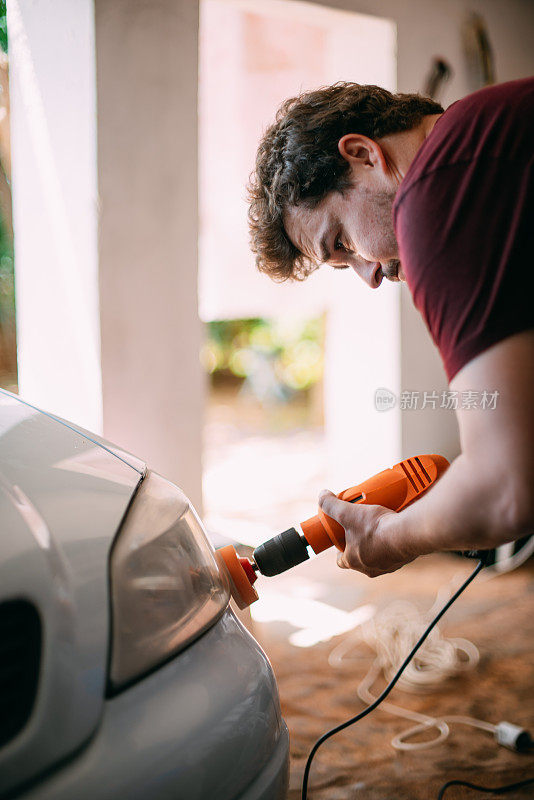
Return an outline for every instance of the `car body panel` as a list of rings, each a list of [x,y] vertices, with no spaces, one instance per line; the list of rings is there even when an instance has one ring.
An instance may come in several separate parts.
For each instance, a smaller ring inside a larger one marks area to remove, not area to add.
[[[21,733],[0,750],[0,795],[20,782],[20,776],[31,777],[76,750],[93,735],[101,718],[106,684],[109,641],[109,609],[108,560],[111,544],[142,477],[140,470],[71,426],[39,411],[3,390],[0,394],[0,517],[2,524],[0,543],[0,600],[23,598],[35,603],[43,623],[43,644],[41,670],[36,703],[31,719]]]
[[[100,727],[88,746],[61,768],[18,797],[22,800],[113,800],[120,798],[131,800],[280,800],[286,795],[288,768],[288,733],[280,712],[277,689],[271,667],[263,651],[228,609],[218,622],[202,637],[170,662],[128,689],[106,702]]]
[[[43,621],[43,651],[37,698],[32,716],[24,729],[0,751],[0,798],[27,800],[116,800],[119,796],[133,800],[282,800],[286,796],[289,752],[287,727],[281,717],[277,687],[270,664],[257,643],[227,607],[211,628],[173,658],[113,697],[106,697],[110,634],[109,558],[113,543],[147,470],[143,462],[111,444],[0,390],[0,601],[18,598],[33,601]]]
[[[117,446],[96,434],[85,429],[49,412],[42,410],[19,397],[19,396],[0,388],[0,400],[11,401],[25,408],[30,409],[72,430],[77,434],[81,434],[84,438],[96,444],[125,463],[141,475],[143,475],[146,469],[146,465],[143,461],[124,449]]]

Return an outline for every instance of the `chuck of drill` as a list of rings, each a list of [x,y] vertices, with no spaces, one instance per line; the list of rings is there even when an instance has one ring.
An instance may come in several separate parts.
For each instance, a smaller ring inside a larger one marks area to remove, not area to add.
[[[296,529],[292,527],[260,545],[254,550],[253,559],[259,570],[264,576],[275,576],[309,559],[306,539]]]

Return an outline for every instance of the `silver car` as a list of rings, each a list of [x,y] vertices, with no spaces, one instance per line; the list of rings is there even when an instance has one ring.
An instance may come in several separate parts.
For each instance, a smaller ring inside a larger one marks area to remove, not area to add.
[[[0,389],[0,797],[39,800],[276,800],[286,797],[288,769],[288,731],[281,716],[276,683],[267,657],[229,608],[229,590],[198,517],[185,495],[173,484],[147,469],[141,461],[93,435],[33,407]]]

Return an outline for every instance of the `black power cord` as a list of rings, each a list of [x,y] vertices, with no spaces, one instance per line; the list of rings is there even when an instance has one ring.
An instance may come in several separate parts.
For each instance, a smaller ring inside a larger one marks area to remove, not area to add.
[[[315,743],[308,757],[304,771],[301,798],[307,800],[309,775],[313,759],[320,746],[332,736],[352,725],[359,721],[378,707],[387,697],[418,650],[427,638],[430,633],[451,606],[485,566],[485,558],[479,561],[474,570],[433,619],[403,662],[392,679],[377,699],[361,712],[323,734]]]
[[[447,789],[452,786],[461,786],[472,789],[476,791],[480,791],[491,794],[497,795],[501,795],[514,790],[534,784],[534,778],[530,778],[522,781],[497,787],[486,787],[461,780],[453,780],[449,781],[442,786],[439,792],[437,800],[442,800]]]

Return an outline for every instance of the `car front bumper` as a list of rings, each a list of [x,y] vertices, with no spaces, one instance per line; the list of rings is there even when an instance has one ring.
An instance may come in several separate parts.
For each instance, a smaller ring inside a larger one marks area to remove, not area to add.
[[[248,800],[284,800],[287,789],[289,740],[286,725],[281,717],[276,682],[265,654],[228,608],[216,625],[174,659],[145,678],[106,702],[101,723],[93,739],[76,756],[17,796],[26,800],[112,800]]]

